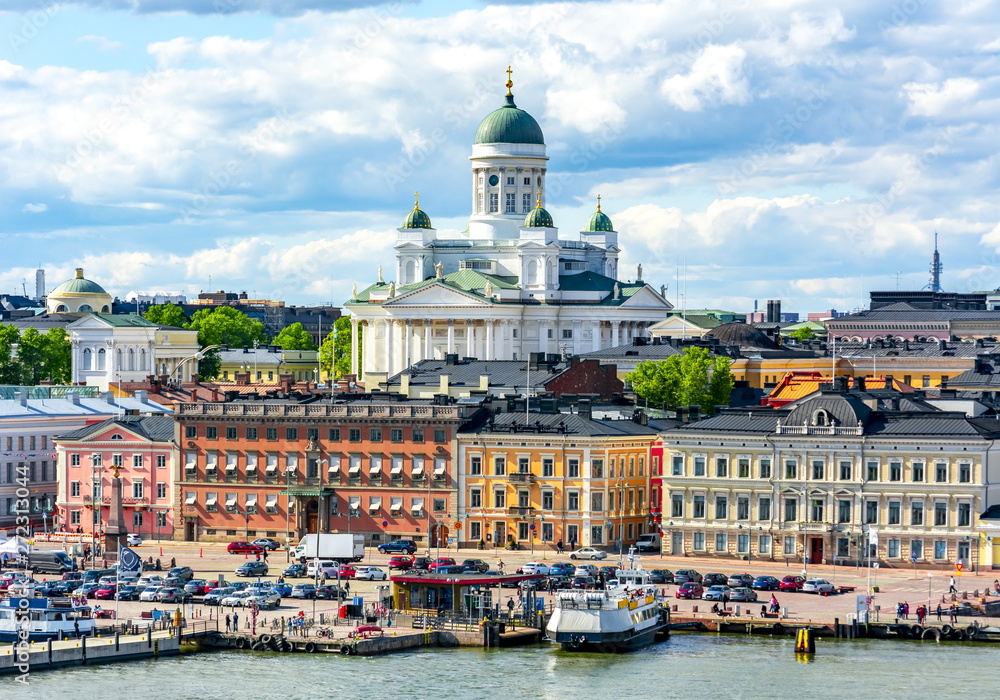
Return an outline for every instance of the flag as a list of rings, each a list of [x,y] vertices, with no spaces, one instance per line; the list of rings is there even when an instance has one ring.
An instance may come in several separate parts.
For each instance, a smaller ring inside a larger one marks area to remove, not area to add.
[[[877,531],[873,530],[869,530],[869,545],[878,546],[878,536]]]
[[[124,572],[133,571],[142,572],[142,562],[141,557],[132,550],[126,546],[120,544],[119,553],[119,565],[118,569],[119,573]]]

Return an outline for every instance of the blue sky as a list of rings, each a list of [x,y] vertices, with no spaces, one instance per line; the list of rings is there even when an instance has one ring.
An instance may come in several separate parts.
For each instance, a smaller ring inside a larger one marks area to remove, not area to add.
[[[782,298],[786,309],[803,312],[856,307],[869,290],[925,285],[934,232],[939,231],[946,289],[966,291],[1000,287],[997,127],[1000,110],[1000,11],[990,2],[751,0],[707,2],[536,3],[418,2],[375,4],[326,0],[97,0],[52,4],[37,0],[6,0],[0,21],[0,292],[15,292],[41,263],[51,288],[79,266],[115,294],[135,289],[242,290],[295,303],[344,302],[353,283],[371,283],[378,265],[393,270],[393,237],[417,190],[437,229],[464,229],[468,213],[468,153],[477,122],[502,101],[506,64],[514,65],[515,97],[542,125],[550,155],[548,205],[563,235],[571,236],[587,222],[598,192],[621,234],[624,277],[641,261],[645,279],[678,298],[677,268],[685,268],[687,305],[751,310],[755,299]]]

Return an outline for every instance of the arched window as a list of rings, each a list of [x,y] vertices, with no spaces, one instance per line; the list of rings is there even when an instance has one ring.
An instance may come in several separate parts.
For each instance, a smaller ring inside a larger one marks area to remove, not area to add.
[[[813,424],[816,426],[824,427],[832,424],[830,420],[829,414],[824,410],[819,410],[814,413],[813,420]]]
[[[534,260],[528,261],[527,270],[527,284],[537,284],[538,272],[538,263]]]
[[[92,365],[93,359],[92,352],[90,348],[86,348],[83,350],[82,363],[82,370],[92,370]]]
[[[60,304],[56,306],[55,312],[60,313],[65,313],[69,311],[68,307],[64,304]]]
[[[128,348],[127,353],[127,366],[128,370],[133,371],[135,370],[135,360],[134,351],[132,348]]]
[[[546,278],[545,282],[548,284],[556,284],[558,280],[556,265],[556,261],[551,259],[547,262]]]
[[[96,369],[101,370],[106,370],[106,350],[102,348],[98,350],[97,357],[97,365]]]
[[[78,309],[79,314],[80,313],[89,313],[93,311],[93,308],[88,304],[82,304]]]
[[[140,360],[139,369],[143,371],[148,371],[147,357],[147,353],[145,348],[140,350]]]
[[[103,305],[101,309],[101,313],[106,313],[104,314],[110,313],[110,306],[108,305]]]
[[[413,260],[408,260],[405,265],[404,278],[404,284],[409,284],[413,283],[417,281],[416,277],[416,273],[415,264]]]

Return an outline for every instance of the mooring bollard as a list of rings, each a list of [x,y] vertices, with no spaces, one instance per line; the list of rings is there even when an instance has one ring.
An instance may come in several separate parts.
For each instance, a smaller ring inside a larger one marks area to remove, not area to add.
[[[797,630],[795,649],[795,653],[811,654],[815,654],[815,643],[813,630],[806,628]]]

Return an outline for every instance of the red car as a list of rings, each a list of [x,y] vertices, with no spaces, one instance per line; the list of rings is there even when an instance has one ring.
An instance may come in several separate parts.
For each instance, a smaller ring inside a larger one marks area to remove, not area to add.
[[[779,585],[779,591],[789,591],[794,592],[801,591],[804,584],[805,580],[802,576],[789,575],[782,578]]]
[[[227,547],[227,552],[232,553],[247,553],[254,554],[263,552],[264,548],[258,545],[243,541],[238,541],[236,542],[231,542]]]
[[[210,580],[212,581],[207,581],[203,588],[204,588],[204,594],[206,594],[217,588],[218,588],[224,584],[217,580]]]
[[[355,578],[356,572],[355,566],[347,564],[343,564],[338,569],[338,574],[341,579],[350,579]]]
[[[400,555],[391,557],[387,565],[390,570],[394,569],[407,570],[413,566],[414,558],[410,556],[404,556]]]
[[[704,591],[703,587],[700,583],[694,582],[688,582],[681,585],[676,591],[675,596],[678,599],[700,599]]]
[[[117,590],[117,585],[108,585],[100,588],[94,591],[92,596],[94,599],[105,600],[112,600]]]
[[[431,562],[428,566],[428,571],[432,572],[441,567],[448,566],[453,566],[457,564],[454,558],[446,557],[438,557]]]

